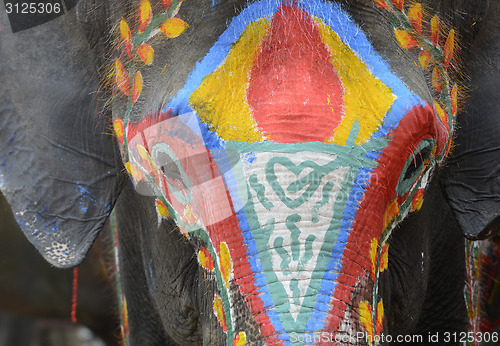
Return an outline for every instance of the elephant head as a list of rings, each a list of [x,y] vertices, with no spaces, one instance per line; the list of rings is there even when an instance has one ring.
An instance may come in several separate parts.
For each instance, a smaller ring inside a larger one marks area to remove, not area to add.
[[[314,0],[208,1],[144,1],[106,5],[83,1],[77,6],[78,21],[85,23],[91,49],[70,14],[46,25],[49,31],[62,24],[74,29],[57,41],[46,39],[39,59],[32,57],[30,47],[18,48],[36,42],[36,32],[7,33],[1,54],[14,42],[18,51],[1,69],[14,86],[2,86],[2,129],[4,162],[1,166],[2,188],[27,236],[52,264],[72,267],[81,261],[128,179],[119,172],[127,169],[136,191],[125,188],[116,209],[125,295],[129,311],[130,340],[141,342],[141,314],[152,320],[142,340],[189,342],[294,344],[333,341],[355,344],[371,343],[385,332],[421,332],[418,327],[438,272],[429,265],[441,246],[464,243],[460,238],[445,239],[459,228],[471,239],[498,231],[497,151],[496,138],[473,137],[499,128],[496,105],[477,104],[479,97],[472,98],[463,112],[459,112],[459,81],[458,36],[471,44],[482,35],[499,35],[490,24],[498,11],[485,0],[473,9],[462,3],[453,5],[471,15],[459,18],[450,4],[414,3],[393,0],[337,1]],[[98,115],[94,69],[107,59],[113,62],[100,83],[102,90],[115,86],[101,119]],[[55,85],[63,77],[62,90],[44,90],[42,76],[25,98],[15,99],[35,70],[38,76],[57,58],[58,65],[45,77]],[[452,292],[463,294],[464,252],[450,246],[456,254],[442,262],[458,265]],[[496,60],[495,47],[462,50],[476,68],[485,57]],[[416,302],[399,303],[397,291],[415,285]],[[482,92],[481,76],[471,82],[472,94]],[[460,127],[452,157],[447,161],[457,123]],[[21,128],[11,115],[17,112],[26,124]],[[9,67],[21,63],[28,68],[14,73]],[[179,233],[164,230],[173,220]],[[446,232],[436,207],[442,205]],[[453,328],[464,329],[465,314]],[[446,16],[455,21],[455,28],[444,24]],[[441,10],[444,16],[423,16]],[[456,309],[466,312],[463,300]],[[416,306],[414,316],[404,311]],[[495,65],[487,68],[497,77]],[[397,321],[412,316],[416,321]],[[116,140],[107,132],[113,127]],[[97,59],[83,57],[91,52]]]

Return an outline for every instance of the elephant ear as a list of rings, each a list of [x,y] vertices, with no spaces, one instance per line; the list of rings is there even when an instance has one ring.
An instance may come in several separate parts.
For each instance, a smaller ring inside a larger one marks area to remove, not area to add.
[[[491,4],[485,23],[475,40],[472,47],[472,58],[469,62],[469,71],[471,82],[470,91],[465,101],[465,108],[459,116],[453,151],[444,172],[443,185],[451,207],[465,236],[470,239],[482,239],[494,234],[500,233],[500,78],[500,27],[497,23],[500,19],[500,7],[496,2]]]
[[[99,85],[87,39],[80,29],[74,10],[42,25],[15,33],[11,29],[5,11],[0,11],[0,126],[0,188],[6,197],[19,224],[28,239],[49,262],[58,267],[71,267],[80,263],[106,220],[121,189],[121,169],[117,144],[111,132],[108,119],[99,113],[102,107],[96,96]]]

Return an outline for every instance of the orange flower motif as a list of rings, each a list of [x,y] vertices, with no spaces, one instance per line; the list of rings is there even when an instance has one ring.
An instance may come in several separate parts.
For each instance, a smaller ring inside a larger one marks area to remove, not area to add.
[[[388,258],[389,244],[386,244],[382,246],[379,263],[379,271],[382,272],[386,270],[388,266]]]
[[[124,141],[124,128],[123,121],[120,119],[118,119],[114,121],[113,125],[115,133],[120,143],[123,143]]]
[[[366,335],[370,337],[369,340],[373,340],[374,336],[375,336],[373,322],[372,309],[371,304],[367,301],[362,301],[360,304],[358,311],[359,315],[359,320],[364,331],[365,331]]]
[[[168,211],[167,207],[161,200],[157,199],[156,202],[156,207],[158,214],[161,218],[167,218],[170,216]]]
[[[450,98],[451,104],[452,114],[455,115],[457,114],[458,106],[458,89],[457,84],[455,84],[452,89],[450,93]]]
[[[453,58],[455,43],[455,30],[451,29],[448,36],[444,46],[443,55],[444,55],[443,60],[444,69],[447,70]]]
[[[404,5],[404,0],[392,0],[393,5],[400,11],[403,11]]]
[[[415,3],[409,8],[408,13],[408,18],[412,27],[418,34],[422,34],[422,5],[419,3]]]
[[[434,107],[439,118],[441,122],[445,127],[447,131],[448,133],[449,131],[449,126],[448,115],[443,109],[439,103],[435,102],[434,103]]]
[[[140,33],[144,32],[151,21],[152,16],[152,12],[151,5],[149,0],[142,0],[139,7],[139,26],[138,30]]]
[[[377,280],[376,279],[377,272],[383,272],[388,266],[388,254],[389,244],[384,244],[381,248],[378,240],[374,238],[371,242],[370,252],[371,268],[371,273],[373,281]],[[378,254],[380,250],[380,255]]]
[[[383,217],[383,228],[384,230],[388,227],[390,223],[399,213],[399,206],[397,200],[398,199],[394,199],[389,205],[387,208]]]
[[[216,316],[218,321],[224,332],[227,332],[227,324],[224,310],[221,298],[215,294],[213,307],[215,316]]]
[[[419,56],[419,62],[422,68],[423,69],[425,70],[429,63],[431,59],[431,53],[425,50],[422,50]]]
[[[438,68],[436,66],[433,70],[432,75],[432,83],[434,90],[438,92],[442,92],[441,75]]]
[[[431,27],[430,32],[431,40],[435,47],[436,46],[437,46],[439,42],[439,20],[437,16],[436,15],[432,17],[431,22]]]
[[[204,268],[209,271],[212,271],[214,268],[214,260],[212,256],[206,247],[202,246],[198,252],[198,263]]]
[[[139,57],[145,65],[149,65],[153,62],[154,52],[153,48],[148,44],[145,43],[140,45],[137,49],[137,53]]]
[[[122,18],[120,22],[120,30],[123,42],[126,48],[127,53],[130,59],[132,56],[132,49],[131,32],[128,23]]]
[[[226,284],[226,286],[229,290],[229,285],[232,274],[232,269],[233,269],[231,256],[227,245],[225,242],[221,242],[220,245],[219,253],[220,263],[220,268],[223,279]]]
[[[130,82],[128,74],[125,68],[122,63],[119,59],[115,59],[115,80],[117,87],[125,96],[129,96],[130,88]]]
[[[140,95],[142,91],[143,83],[143,79],[142,75],[140,71],[137,71],[134,76],[134,81],[132,93],[132,102],[133,104],[136,102]]]
[[[383,306],[383,302],[384,301],[380,300],[377,305],[375,316],[373,316],[373,312],[371,304],[367,301],[363,301],[361,302],[358,310],[359,314],[359,319],[362,327],[365,332],[369,338],[368,338],[370,345],[373,345],[372,341],[375,339],[375,336],[379,336],[381,334],[383,327],[384,310]],[[375,326],[374,323],[374,317],[375,317]]]
[[[395,34],[398,44],[402,47],[409,50],[414,48],[418,46],[418,44],[413,34],[406,30],[402,29],[395,29]]]
[[[376,327],[376,334],[379,335],[380,335],[383,329],[384,312],[383,301],[382,299],[378,302],[377,307]]]
[[[415,194],[412,200],[411,205],[411,209],[410,209],[412,212],[417,211],[421,209],[423,203],[424,189],[419,189]]]
[[[233,345],[234,346],[246,346],[246,334],[245,332],[241,332],[234,338]]]
[[[173,38],[177,37],[183,33],[188,27],[188,24],[184,21],[178,18],[172,18],[167,20],[160,25],[160,30],[169,38]]]

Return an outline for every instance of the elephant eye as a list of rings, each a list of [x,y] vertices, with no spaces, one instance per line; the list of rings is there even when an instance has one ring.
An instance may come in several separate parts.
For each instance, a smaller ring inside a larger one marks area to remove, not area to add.
[[[154,146],[153,149],[153,158],[156,163],[159,167],[162,172],[167,179],[172,184],[180,191],[185,191],[188,189],[187,182],[187,177],[181,167],[180,162],[171,149],[162,143]]]
[[[420,172],[423,165],[426,160],[430,158],[431,151],[430,148],[425,148],[419,152],[414,153],[409,159],[409,163],[410,163],[407,168],[405,173],[404,180],[409,180],[416,174]]]
[[[418,144],[416,148],[413,152],[408,158],[403,169],[397,185],[397,191],[399,196],[402,196],[409,192],[415,183],[423,169],[426,161],[431,157],[434,147],[434,141],[431,139],[425,139]]]
[[[161,161],[162,163],[160,167],[161,171],[170,178],[174,180],[177,180],[182,182],[182,177],[180,171],[178,167],[175,163],[169,156],[165,155],[161,155]]]
[[[161,170],[167,179],[172,180],[170,181],[175,182],[184,189],[188,189],[184,181],[183,176],[180,169],[180,163],[174,161],[169,155],[160,152],[157,156],[157,159]]]

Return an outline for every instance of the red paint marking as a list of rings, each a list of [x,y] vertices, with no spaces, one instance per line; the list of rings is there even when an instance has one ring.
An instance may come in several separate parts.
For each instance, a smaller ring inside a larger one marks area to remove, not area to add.
[[[247,95],[248,102],[252,109],[254,118],[261,130],[268,139],[283,142],[297,142],[324,141],[331,136],[344,115],[343,88],[339,77],[330,61],[330,53],[321,39],[318,28],[309,14],[293,6],[285,5],[277,12],[272,21],[269,34],[263,42],[262,51],[257,58],[252,69]]]
[[[77,314],[77,303],[78,293],[77,295],[78,289],[78,267],[74,267],[73,271],[72,292],[72,300],[71,317],[71,321],[74,323],[78,322],[77,321],[76,312]]]
[[[446,136],[445,132],[431,107],[427,105],[426,107],[416,106],[401,120],[398,126],[391,134],[392,139],[381,155],[378,166],[374,171],[370,182],[358,209],[357,215],[344,250],[343,259],[344,266],[338,278],[339,283],[335,290],[326,324],[326,331],[335,331],[339,330],[348,308],[346,303],[355,304],[356,311],[361,300],[367,300],[371,302],[371,292],[362,292],[355,298],[353,294],[355,283],[352,278],[359,282],[364,276],[370,275],[370,243],[372,239],[380,239],[383,229],[383,218],[386,208],[396,196],[396,188],[399,177],[408,157],[419,142],[425,138],[434,138],[439,151],[446,143]]]

